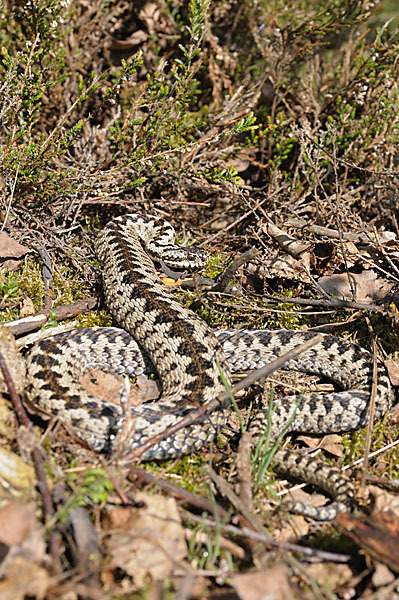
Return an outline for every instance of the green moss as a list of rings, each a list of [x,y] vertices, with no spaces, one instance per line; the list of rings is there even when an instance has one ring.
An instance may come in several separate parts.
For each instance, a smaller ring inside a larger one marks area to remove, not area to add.
[[[315,548],[329,552],[332,552],[345,554],[356,555],[358,551],[358,546],[348,537],[343,534],[332,525],[328,525],[324,528],[320,528],[313,531],[307,538],[307,543],[310,547]]]
[[[86,314],[82,314],[76,317],[76,322],[79,327],[109,327],[115,325],[112,317],[107,311],[103,310],[101,311],[92,311]]]
[[[220,274],[222,266],[222,257],[217,253],[213,253],[209,258],[208,262],[204,271],[204,277],[214,278]]]
[[[3,294],[4,303],[12,303],[19,304],[25,297],[29,297],[33,302],[35,310],[39,312],[43,307],[44,288],[41,271],[41,261],[27,257],[17,271],[9,272],[0,271],[0,294]],[[69,304],[88,296],[90,292],[89,286],[83,282],[79,273],[70,267],[60,264],[56,264],[53,269],[52,292],[52,297],[57,305]],[[2,311],[0,318],[2,323],[18,318],[18,307],[13,308],[7,308]],[[14,290],[12,294],[7,296],[10,287]]]
[[[378,477],[383,477],[394,478],[398,477],[399,471],[399,449],[395,447],[384,452],[383,451],[371,459],[368,468],[368,473]],[[364,457],[367,427],[342,435],[342,445],[344,452],[343,464],[350,464],[359,459]],[[381,419],[374,423],[371,442],[371,452],[382,450],[391,442],[397,438],[397,426],[388,424],[386,419]]]
[[[226,325],[225,316],[223,313],[218,313],[215,311],[207,304],[206,306],[202,305],[196,312],[198,316],[202,319],[211,327],[216,327],[220,325]]]
[[[207,478],[204,472],[204,467],[206,460],[201,453],[196,453],[191,455],[185,456],[180,459],[175,464],[175,459],[160,462],[158,461],[148,461],[143,464],[144,469],[153,474],[162,474],[163,477],[169,479],[178,486],[182,487],[195,494],[203,495],[207,495]]]
[[[282,305],[277,305],[276,309],[282,311],[278,318],[280,324],[282,328],[287,329],[291,329],[298,330],[302,329],[304,325],[308,325],[309,323],[308,319],[304,316],[300,314],[295,310],[294,305],[288,304],[280,304]]]

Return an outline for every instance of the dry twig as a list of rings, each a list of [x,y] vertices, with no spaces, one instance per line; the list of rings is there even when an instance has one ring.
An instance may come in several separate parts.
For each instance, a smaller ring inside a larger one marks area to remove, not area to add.
[[[148,450],[154,445],[174,434],[181,429],[190,425],[204,418],[206,414],[220,406],[230,398],[228,391],[221,394],[218,398],[199,408],[193,411],[174,425],[166,429],[165,431],[150,438],[138,448],[124,457],[122,462],[125,464],[138,459]],[[283,366],[288,361],[294,358],[307,350],[322,340],[323,336],[319,334],[295,348],[283,354],[278,358],[262,368],[254,371],[234,386],[231,390],[233,394],[248,387],[257,381],[266,377]]]
[[[52,500],[50,489],[48,485],[41,449],[35,443],[31,453],[38,481],[38,486],[42,499],[44,512],[46,521],[49,521],[54,516],[55,512]],[[32,437],[34,438],[33,428],[19,396],[16,391],[15,386],[10,374],[9,370],[2,352],[0,352],[0,368],[9,391],[10,397],[21,424],[25,426],[28,431],[32,432]],[[53,528],[50,532],[50,550],[54,565],[58,570],[60,567],[59,563],[61,534]]]

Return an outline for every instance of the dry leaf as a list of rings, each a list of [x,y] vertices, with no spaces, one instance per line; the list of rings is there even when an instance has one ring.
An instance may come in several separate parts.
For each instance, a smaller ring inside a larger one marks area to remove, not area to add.
[[[11,440],[15,439],[15,430],[10,425],[15,414],[10,407],[11,406],[1,394],[0,397],[0,435],[7,439]]]
[[[38,598],[42,598],[47,588],[48,580],[47,572],[37,566],[45,557],[45,544],[42,533],[35,521],[35,505],[31,503],[27,504],[17,501],[12,501],[0,509],[0,539],[4,556],[0,569],[0,576],[3,580],[0,584],[0,598],[22,598],[33,595]]]
[[[250,263],[247,268],[248,275],[256,274],[262,278],[274,278],[276,277],[284,279],[297,280],[306,283],[310,282],[306,272],[310,270],[310,253],[304,252],[299,260],[287,254],[276,257],[260,257],[260,259],[256,259]]]
[[[398,386],[399,384],[399,360],[389,359],[383,362],[388,372],[389,378],[393,386]]]
[[[397,493],[392,493],[377,486],[373,485],[369,485],[365,487],[364,492],[366,498],[371,497],[373,500],[374,510],[378,512],[380,511],[389,510],[396,514],[396,515],[399,520],[399,497]]]
[[[372,576],[372,583],[376,588],[388,585],[395,580],[395,576],[387,566],[381,563],[377,563],[375,566],[374,572]]]
[[[4,578],[0,583],[0,596],[1,600],[24,600],[29,597],[38,600],[44,599],[51,580],[45,569],[41,568],[36,564],[27,559],[19,556],[12,564],[5,574]]]
[[[29,252],[29,248],[21,245],[15,240],[9,236],[4,232],[0,232],[0,259],[5,259],[1,265],[2,269],[7,270],[14,270],[19,267],[22,261],[17,259]]]
[[[319,286],[327,293],[332,296],[340,299],[359,302],[377,302],[382,300],[387,296],[393,285],[381,279],[377,278],[377,274],[374,271],[368,270],[358,274],[354,273],[333,275],[320,278],[318,281]]]
[[[340,263],[340,260],[347,268],[351,268],[358,262],[359,258],[359,251],[356,245],[351,241],[346,241],[336,248],[336,262]]]
[[[392,512],[388,511],[381,513],[373,513],[372,517],[362,520],[356,519],[349,514],[344,514],[340,515],[336,518],[335,523],[339,530],[344,533],[354,541],[374,558],[388,565],[391,569],[397,573],[399,572],[399,556],[398,533],[399,521]]]
[[[263,571],[232,576],[232,584],[241,600],[265,600],[265,598],[272,600],[295,600],[294,590],[290,588],[288,581],[287,571],[285,566],[277,566],[273,568]]]
[[[351,568],[346,564],[333,563],[329,562],[329,563],[322,562],[308,565],[306,568],[306,573],[311,577],[318,581],[321,581],[332,589],[330,590],[335,590],[339,586],[345,587],[346,582],[350,581],[353,574]]]
[[[159,581],[168,576],[187,555],[184,530],[181,523],[175,500],[159,495],[152,495],[140,492],[135,495],[136,501],[146,504],[141,508],[116,509],[110,513],[110,517],[113,522],[113,529],[108,544],[108,548],[113,565],[122,569],[134,578],[135,583],[140,586],[149,581]],[[115,525],[120,522],[120,527],[115,530]]]
[[[11,548],[14,548],[14,553],[22,554],[25,553],[33,561],[39,561],[43,559],[45,552],[45,545],[41,533],[36,524],[35,517],[35,505],[32,503],[25,504],[17,499],[0,508],[0,541]]]
[[[0,232],[0,258],[18,258],[24,255],[29,252],[29,248],[25,247],[20,244],[3,231],[4,232]]]
[[[34,519],[34,508],[33,504],[24,504],[17,500],[7,504],[0,509],[0,541],[8,546],[12,546],[17,544],[21,544],[27,537],[35,524]]]
[[[112,373],[108,373],[96,368],[89,368],[78,380],[87,392],[104,401],[116,404],[121,404],[121,389],[124,384],[123,377],[119,377]],[[136,386],[132,385],[131,384],[128,398],[131,405],[136,405],[141,403]]]
[[[23,300],[20,308],[19,315],[20,318],[23,318],[31,316],[36,313],[35,308],[33,302],[27,295]]]
[[[232,167],[236,172],[240,173],[246,171],[256,157],[256,150],[248,148],[243,148],[245,149],[241,149],[235,157],[227,161],[227,165]]]
[[[156,32],[159,25],[161,15],[159,6],[154,2],[147,1],[144,4],[139,13],[140,19],[142,19],[146,25],[150,34],[150,35]]]
[[[375,559],[389,566],[389,568],[398,573],[399,571],[399,519],[393,511],[389,510],[382,512],[375,512],[369,517],[356,518],[349,513],[339,514],[334,521],[334,525],[343,533],[354,541]]]
[[[0,351],[6,362],[11,378],[18,393],[20,393],[24,390],[26,371],[25,362],[18,350],[13,336],[6,327],[2,326],[0,329]],[[8,387],[4,380],[1,371],[0,373],[0,393],[8,393]]]
[[[17,455],[12,452],[0,447],[0,481],[7,487],[13,486],[11,487],[18,489],[30,489],[35,485],[36,479],[34,468],[30,465],[26,463]]]
[[[123,378],[112,373],[106,373],[99,369],[91,368],[78,379],[86,391],[103,400],[109,402],[116,404],[120,404],[121,396],[121,389],[124,384]],[[150,379],[145,375],[137,375],[135,385],[130,385],[128,400],[131,406],[135,406],[139,405],[143,402],[159,398],[161,387],[160,381]]]
[[[263,231],[264,231],[269,235],[288,253],[295,258],[299,258],[304,252],[309,250],[312,247],[313,243],[308,241],[299,240],[289,235],[284,231],[273,224],[268,223],[262,226]]]
[[[159,398],[161,391],[161,384],[159,380],[155,380],[151,379],[145,375],[138,375],[136,378],[136,384],[138,388],[139,392],[140,403],[152,400]]]
[[[297,440],[302,442],[306,444],[309,448],[314,449],[323,449],[337,457],[342,457],[343,453],[342,448],[342,436],[335,434],[329,434],[324,436],[320,439],[316,437],[301,435],[297,436]]]
[[[396,238],[396,233],[391,231],[380,231],[378,235],[378,243],[382,245],[387,244],[397,248],[398,244]]]

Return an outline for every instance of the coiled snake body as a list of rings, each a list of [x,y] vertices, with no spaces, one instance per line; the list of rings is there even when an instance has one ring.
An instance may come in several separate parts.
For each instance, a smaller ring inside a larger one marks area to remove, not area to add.
[[[157,401],[130,408],[134,422],[134,433],[129,443],[133,450],[195,409],[214,400],[224,389],[216,360],[220,364],[228,380],[231,372],[241,372],[260,367],[314,335],[310,332],[212,330],[194,313],[180,304],[158,279],[150,253],[157,259],[160,253],[169,264],[182,264],[181,257],[170,259],[183,252],[194,263],[201,258],[198,249],[182,249],[171,244],[172,227],[158,218],[131,214],[116,218],[105,227],[96,240],[96,253],[102,265],[105,300],[111,314],[123,328],[83,328],[40,341],[27,354],[29,400],[73,425],[81,436],[94,450],[111,453],[124,419],[122,407],[96,398],[79,383],[79,376],[91,367],[132,375],[156,369],[162,385],[162,397]],[[289,431],[319,433],[348,431],[367,424],[372,370],[371,354],[355,345],[327,334],[319,343],[283,368],[328,376],[345,391],[324,395],[309,394],[300,399]],[[322,508],[307,507],[297,502],[290,508],[318,519],[332,519],[338,512],[348,510],[353,500],[353,485],[339,470],[321,461],[290,450],[278,450],[273,461],[279,471],[313,483],[333,495],[334,502]],[[208,414],[204,421],[188,426],[150,448],[144,455],[145,459],[164,458],[190,453],[210,441],[225,422],[230,408],[225,402]],[[384,367],[379,363],[376,418],[381,417],[392,405],[393,393]],[[296,398],[288,397],[280,400],[272,418],[272,435],[277,436],[283,429],[297,402]],[[265,427],[267,416],[261,411],[255,417],[252,427],[257,436]]]

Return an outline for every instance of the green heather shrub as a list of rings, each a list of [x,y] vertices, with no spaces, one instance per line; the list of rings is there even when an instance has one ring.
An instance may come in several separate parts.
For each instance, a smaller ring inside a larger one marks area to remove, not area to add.
[[[340,0],[333,2],[295,1],[290,4],[282,1],[242,2],[237,12],[231,2],[212,3],[206,0],[168,1],[156,16],[169,33],[160,44],[155,22],[145,18],[133,5],[129,8],[117,1],[97,3],[90,11],[78,1],[31,0],[23,5],[9,3],[2,8],[0,33],[1,61],[0,139],[1,151],[0,171],[3,181],[3,204],[17,208],[21,204],[46,206],[81,196],[99,198],[148,183],[154,172],[200,176],[222,187],[227,181],[234,186],[246,183],[255,189],[267,185],[270,194],[282,185],[286,194],[308,198],[311,212],[320,210],[313,201],[315,195],[330,195],[338,185],[356,199],[365,183],[394,164],[397,135],[398,39],[393,27],[370,27],[367,23],[376,8],[373,2]],[[138,31],[142,36],[129,52],[116,52],[112,47]],[[248,168],[235,172],[235,164],[243,154],[250,157]]]

